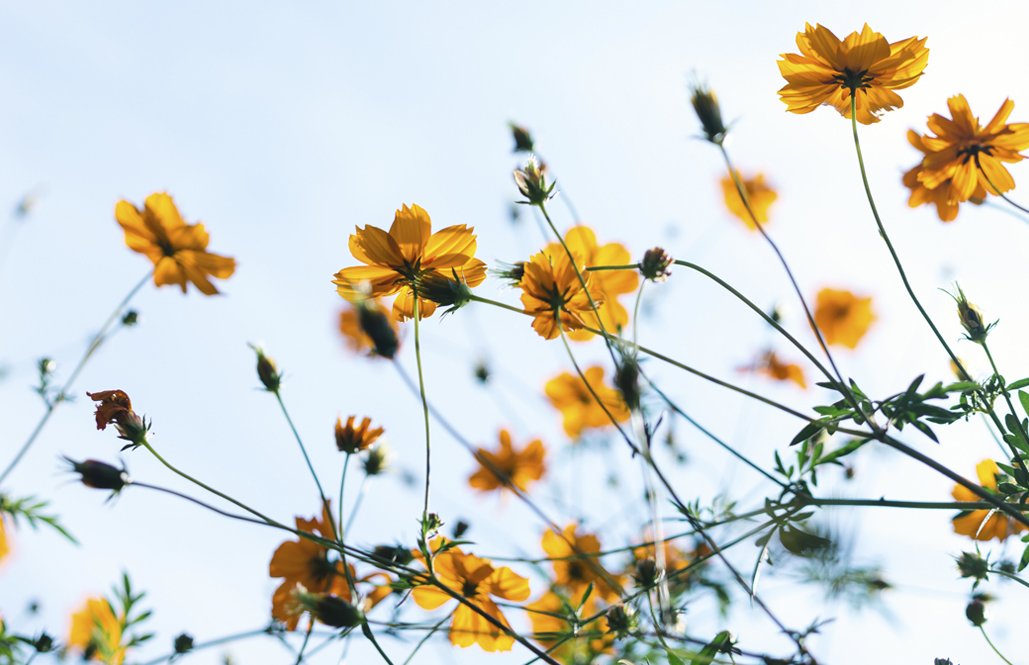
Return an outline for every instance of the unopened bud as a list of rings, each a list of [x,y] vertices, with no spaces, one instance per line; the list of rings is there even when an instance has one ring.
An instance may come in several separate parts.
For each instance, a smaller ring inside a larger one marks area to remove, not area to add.
[[[950,294],[955,299],[960,323],[965,330],[967,339],[977,343],[983,343],[995,323],[986,324],[978,307],[968,301],[960,286],[957,286],[957,295]]]
[[[957,565],[962,578],[972,578],[976,580],[975,584],[988,578],[989,564],[978,552],[963,552],[957,560]]]
[[[395,325],[389,314],[385,311],[372,300],[360,301],[357,306],[358,322],[362,330],[372,342],[374,354],[389,359],[394,358],[399,346],[399,342]]]
[[[195,642],[193,637],[186,633],[180,633],[174,640],[173,644],[174,652],[177,654],[183,654],[191,651],[194,647]]]
[[[390,564],[406,565],[412,561],[413,557],[409,549],[399,545],[380,545],[373,548],[373,556],[383,562]]]
[[[257,358],[256,368],[259,379],[266,390],[270,392],[277,393],[281,386],[282,375],[278,370],[277,366],[274,360],[267,355],[262,347],[254,344],[250,344],[251,348],[255,351]]]
[[[361,610],[338,596],[327,593],[311,593],[298,586],[293,592],[293,596],[298,605],[304,610],[308,611],[315,619],[328,626],[339,628],[350,628],[360,625],[364,620],[364,616]]]
[[[610,631],[615,633],[619,637],[625,637],[636,629],[637,619],[635,612],[631,607],[621,604],[617,604],[608,608],[605,615],[608,625]]]
[[[656,586],[661,576],[661,572],[654,559],[647,558],[637,562],[635,572],[633,576],[638,585],[642,588],[650,588]]]
[[[472,298],[472,293],[467,283],[453,270],[452,278],[439,273],[429,273],[420,279],[418,285],[418,294],[426,299],[448,308],[445,313],[449,314],[466,305]]]
[[[623,353],[619,359],[613,379],[614,385],[620,392],[627,407],[632,411],[637,411],[640,405],[641,393],[639,383],[640,370],[637,359],[631,354]]]
[[[546,173],[546,167],[541,165],[534,156],[530,156],[523,167],[514,171],[514,179],[521,194],[527,199],[524,203],[540,206],[553,197],[555,183],[547,184]]]
[[[509,125],[514,143],[513,152],[517,153],[522,152],[527,152],[531,153],[534,149],[534,143],[533,138],[527,129],[512,122]]]
[[[704,138],[710,142],[720,146],[723,142],[728,131],[724,124],[717,97],[707,86],[698,83],[691,86],[691,96],[690,101],[701,124]]]
[[[116,493],[123,489],[126,485],[131,484],[127,471],[123,468],[119,468],[101,461],[89,459],[82,462],[77,462],[65,456],[65,461],[70,465],[73,472],[79,474],[82,483],[90,488],[111,490]]]
[[[644,278],[656,282],[665,281],[671,274],[669,268],[675,260],[661,247],[655,247],[646,251],[639,265],[640,271]]]
[[[387,471],[389,467],[390,458],[389,451],[383,443],[380,443],[369,450],[363,466],[365,474],[369,476],[381,475]]]
[[[975,626],[979,627],[986,623],[987,620],[985,614],[985,605],[983,601],[978,599],[973,599],[966,607],[965,614],[969,621]]]

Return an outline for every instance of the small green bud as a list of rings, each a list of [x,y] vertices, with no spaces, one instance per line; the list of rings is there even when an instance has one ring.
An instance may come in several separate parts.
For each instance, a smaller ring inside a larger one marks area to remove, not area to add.
[[[514,178],[519,191],[527,200],[523,202],[532,205],[541,206],[554,196],[555,183],[547,183],[545,166],[540,164],[534,156],[530,156],[523,167],[514,171]]]
[[[717,97],[707,86],[697,83],[690,86],[691,97],[690,101],[701,124],[704,138],[713,144],[720,145],[724,142],[728,129],[724,124]]]
[[[262,347],[254,344],[250,344],[251,348],[255,351],[257,357],[256,370],[260,381],[266,390],[270,392],[277,393],[281,386],[282,375],[278,370],[277,366],[274,360],[267,355]]]

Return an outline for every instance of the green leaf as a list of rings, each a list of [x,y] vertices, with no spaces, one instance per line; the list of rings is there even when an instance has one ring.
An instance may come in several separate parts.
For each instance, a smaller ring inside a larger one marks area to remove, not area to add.
[[[824,423],[819,420],[811,422],[803,428],[798,433],[791,441],[789,445],[791,446],[795,445],[812,437],[820,430],[824,427]]]
[[[1007,385],[1008,391],[1015,390],[1029,386],[1029,378],[1024,378],[1013,382]]]
[[[1024,391],[1020,390],[1018,392],[1018,397],[1025,413],[1029,415],[1029,394]]]

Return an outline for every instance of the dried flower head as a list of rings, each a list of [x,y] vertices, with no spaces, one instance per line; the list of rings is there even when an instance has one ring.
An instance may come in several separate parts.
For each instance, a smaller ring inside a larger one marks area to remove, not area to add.
[[[371,428],[371,419],[367,417],[363,418],[359,425],[355,426],[356,416],[350,415],[345,424],[338,417],[335,426],[335,437],[337,449],[350,455],[370,448],[373,444],[384,432],[383,427]]]
[[[639,266],[640,271],[644,278],[654,282],[660,282],[664,281],[671,276],[670,266],[674,263],[674,259],[662,247],[654,247],[645,252]]]
[[[138,416],[133,410],[129,396],[123,390],[106,390],[93,393],[86,393],[92,400],[97,402],[95,416],[98,430],[105,430],[108,424],[113,424],[119,434],[119,438],[130,442],[130,446],[134,447],[144,444],[149,428],[149,424],[145,417]]]

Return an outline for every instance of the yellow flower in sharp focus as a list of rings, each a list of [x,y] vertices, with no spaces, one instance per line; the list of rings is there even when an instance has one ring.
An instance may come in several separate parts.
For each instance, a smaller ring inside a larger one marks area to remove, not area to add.
[[[965,97],[959,94],[949,98],[948,103],[951,119],[935,113],[928,120],[928,128],[933,133],[919,137],[919,149],[925,154],[915,177],[921,186],[934,192],[943,188],[948,204],[953,205],[976,198],[983,198],[986,193],[1001,193],[1014,189],[1015,183],[1004,164],[1018,162],[1026,157],[1019,152],[1029,148],[1029,123],[1005,123],[1015,105],[1007,98],[987,125],[983,126],[972,113]]]
[[[764,174],[758,173],[751,177],[740,177],[744,190],[747,195],[748,201],[758,223],[765,225],[769,220],[769,209],[778,196],[774,189],[766,183]],[[721,185],[726,206],[729,212],[741,220],[750,230],[757,230],[757,226],[752,218],[740,196],[732,177],[728,175],[721,179]]]
[[[502,428],[499,433],[499,447],[493,451],[479,448],[474,455],[480,466],[469,478],[470,487],[482,491],[490,491],[508,488],[512,485],[523,492],[528,490],[529,486],[540,479],[545,471],[545,448],[541,439],[534,439],[522,449],[514,449],[509,431]]]
[[[493,597],[517,602],[526,601],[530,594],[529,580],[516,574],[508,567],[494,567],[489,560],[465,553],[460,548],[454,547],[436,555],[433,560],[433,570],[440,583],[463,597],[480,610],[504,626],[511,628]],[[484,651],[509,651],[515,641],[512,637],[463,602],[457,606],[452,614],[449,638],[452,644],[463,647],[478,644]],[[413,589],[412,594],[415,601],[421,608],[429,610],[436,609],[454,598],[438,587],[423,582]],[[441,541],[437,540],[432,545],[439,547]]]
[[[209,278],[227,279],[235,272],[236,264],[235,259],[208,252],[209,235],[202,224],[185,224],[171,196],[165,193],[154,193],[147,197],[142,210],[126,200],[119,201],[115,208],[115,216],[124,231],[126,244],[132,250],[147,256],[154,263],[154,282],[156,286],[178,285],[185,294],[188,281],[206,295],[216,295],[218,291]]]
[[[337,272],[334,279],[339,295],[352,302],[363,297],[362,288],[367,284],[372,296],[386,296],[397,294],[393,304],[393,313],[399,322],[414,316],[415,292],[421,279],[431,274],[452,280],[454,273],[470,287],[479,285],[486,278],[486,264],[474,257],[477,245],[474,229],[463,225],[454,225],[432,233],[430,216],[419,205],[411,204],[396,211],[394,221],[388,232],[375,226],[357,227],[349,240],[349,248],[353,257],[366,265],[344,268]],[[431,316],[437,304],[419,297],[419,318]]]
[[[821,331],[827,344],[844,346],[854,350],[875,320],[870,297],[860,297],[849,291],[830,288],[824,288],[818,292],[813,316],[818,327]]]
[[[283,623],[290,630],[295,630],[299,621],[299,615],[290,596],[298,583],[313,593],[332,593],[349,602],[352,598],[341,561],[330,561],[327,548],[306,538],[298,538],[298,540],[283,542],[275,551],[269,565],[269,576],[284,579],[272,596],[272,616]],[[297,530],[332,540],[335,536],[329,511],[323,507],[322,520],[295,518]]]
[[[121,665],[126,655],[126,649],[122,644],[123,624],[107,600],[98,597],[88,599],[78,612],[72,614],[67,646],[107,665]]]
[[[878,122],[880,113],[904,106],[903,101],[895,91],[914,85],[927,65],[929,51],[925,47],[926,39],[913,37],[890,43],[866,24],[860,32],[853,32],[842,41],[825,26],[806,24],[805,31],[797,34],[797,44],[801,54],[783,54],[777,64],[787,84],[778,91],[789,112],[806,114],[823,105],[833,106],[845,118],[851,118],[851,96],[853,91],[858,123],[866,124]]]
[[[617,300],[618,296],[635,291],[639,283],[638,271],[633,270],[595,271],[588,273],[591,293],[600,293],[600,300],[595,299],[603,327],[608,333],[616,334],[628,324],[629,316],[627,309]],[[575,226],[565,234],[565,242],[574,255],[580,257],[586,266],[625,265],[632,263],[631,254],[625,246],[619,243],[598,244],[594,231],[587,226]],[[594,312],[589,307],[580,316],[590,327],[601,329]],[[585,330],[575,330],[568,333],[569,338],[578,341],[590,340],[595,334]],[[547,253],[554,256],[565,251],[559,243],[552,243],[547,248]]]
[[[561,412],[564,430],[569,437],[578,438],[586,428],[597,428],[611,425],[611,420],[589,390],[590,387],[617,422],[623,422],[629,419],[630,413],[620,392],[604,383],[604,369],[600,366],[592,366],[583,371],[589,386],[577,375],[564,372],[546,383],[545,392],[552,405]]]
[[[976,540],[987,541],[995,538],[1001,542],[1009,535],[1016,534],[1026,529],[1025,526],[1011,519],[1005,514],[988,510],[963,511],[952,520],[955,533],[970,537]],[[980,462],[975,469],[981,486],[989,490],[997,490],[997,476],[1002,474],[995,461],[987,459]],[[961,485],[956,485],[952,491],[952,495],[955,500],[965,502],[976,502],[981,501],[980,497]]]
[[[538,334],[546,339],[553,339],[559,336],[562,329],[567,333],[596,323],[589,297],[598,308],[606,302],[594,279],[593,273],[585,271],[585,258],[575,254],[576,262],[589,292],[583,288],[575,267],[562,247],[553,245],[532,256],[524,265],[524,272],[518,284],[522,290],[521,301],[526,312],[534,316],[532,327]]]
[[[577,525],[571,524],[565,527],[560,535],[550,530],[544,533],[542,541],[542,549],[552,560],[555,584],[567,590],[569,597],[577,601],[581,598],[589,584],[594,584],[593,593],[606,601],[611,602],[618,600],[620,580],[602,567],[598,554],[601,550],[600,540],[594,534],[577,534]]]

